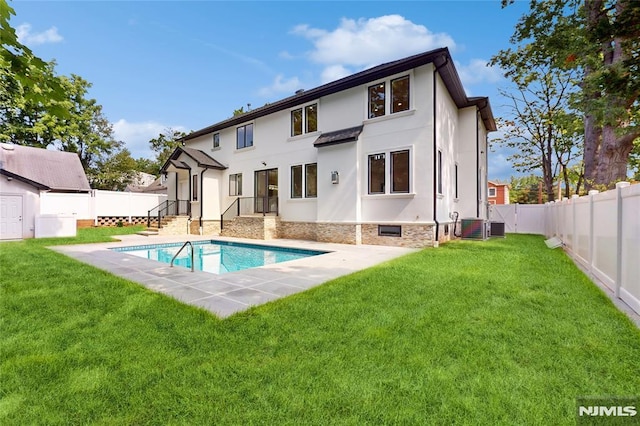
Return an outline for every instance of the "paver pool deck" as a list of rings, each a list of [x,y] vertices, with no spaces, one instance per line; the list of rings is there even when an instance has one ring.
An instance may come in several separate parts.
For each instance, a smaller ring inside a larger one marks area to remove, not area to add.
[[[206,309],[223,318],[257,305],[309,289],[335,278],[355,272],[412,252],[418,249],[383,246],[363,245],[352,245],[281,239],[267,241],[213,236],[198,236],[190,235],[165,237],[155,236],[126,235],[114,237],[122,241],[106,243],[50,247],[52,249],[78,260],[140,284],[151,290],[165,294],[183,302]],[[220,275],[199,271],[192,272],[188,269],[138,257],[127,253],[110,250],[115,247],[181,242],[188,241],[228,241],[278,247],[297,248],[325,251],[330,253]]]

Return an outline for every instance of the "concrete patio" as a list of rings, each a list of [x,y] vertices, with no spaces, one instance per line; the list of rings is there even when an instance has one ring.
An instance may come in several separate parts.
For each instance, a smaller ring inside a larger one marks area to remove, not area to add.
[[[116,236],[121,241],[107,243],[50,247],[55,250],[78,260],[140,284],[153,291],[160,292],[183,302],[206,309],[223,318],[257,305],[309,289],[333,279],[418,250],[397,247],[362,245],[350,245],[281,239],[268,241],[223,237],[190,236],[148,237],[137,235]],[[330,252],[321,255],[220,275],[178,267],[171,267],[166,264],[109,249],[116,247],[189,241],[211,240],[241,242],[261,245],[319,250]]]

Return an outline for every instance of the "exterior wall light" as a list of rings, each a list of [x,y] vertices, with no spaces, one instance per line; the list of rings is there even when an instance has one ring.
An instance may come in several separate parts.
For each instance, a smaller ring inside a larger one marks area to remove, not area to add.
[[[331,180],[332,184],[338,184],[339,182],[339,175],[338,171],[332,171],[331,174]]]

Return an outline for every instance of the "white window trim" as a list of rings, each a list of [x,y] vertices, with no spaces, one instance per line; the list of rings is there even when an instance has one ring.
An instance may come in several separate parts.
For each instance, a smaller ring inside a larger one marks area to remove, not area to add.
[[[317,173],[318,169],[318,161],[311,161],[309,162],[304,162],[290,163],[288,166],[289,187],[288,190],[288,200],[296,202],[303,201],[309,201],[318,199],[318,194],[314,197],[306,197],[306,166],[312,164],[316,164],[316,192],[318,188],[317,187],[318,177]],[[295,166],[301,166],[302,170],[302,197],[292,197],[292,186],[293,182],[292,169]]]
[[[321,133],[319,123],[320,103],[319,99],[298,105],[293,107],[288,110],[288,122],[289,124],[287,141],[299,139],[313,135]],[[317,131],[305,133],[307,119],[306,118],[306,107],[316,104],[316,113],[318,117],[318,127]],[[292,121],[291,123],[292,111],[302,109],[302,115],[303,119],[302,126],[302,134],[293,136],[292,134]]]
[[[364,102],[365,106],[364,111],[365,116],[362,123],[370,123],[380,121],[411,115],[415,113],[415,82],[413,70],[403,72],[364,84]],[[392,81],[405,76],[409,76],[409,106],[408,110],[402,111],[395,113],[391,113],[391,81]],[[369,88],[381,83],[385,83],[385,114],[382,116],[369,118]]]
[[[242,152],[247,151],[253,149],[255,149],[255,132],[256,128],[255,123],[254,121],[250,121],[234,127],[234,140],[235,138],[234,147],[234,152]],[[247,147],[239,148],[238,149],[237,142],[237,132],[239,128],[249,126],[247,125],[252,125],[253,127],[253,138],[252,145]]]
[[[488,190],[488,198],[496,198],[497,196],[497,188],[493,187],[489,187]],[[492,189],[493,191],[493,195],[491,195]]]
[[[366,164],[364,172],[365,174],[363,182],[364,194],[361,195],[365,198],[412,198],[417,194],[415,191],[415,154],[414,145],[402,146],[377,150],[373,150],[364,154],[364,164]],[[409,150],[409,192],[392,192],[391,157],[391,153]],[[369,194],[369,155],[385,154],[385,193]]]

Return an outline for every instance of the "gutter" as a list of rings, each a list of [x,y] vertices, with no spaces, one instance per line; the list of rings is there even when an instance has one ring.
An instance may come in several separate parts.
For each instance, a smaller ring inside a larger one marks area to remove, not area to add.
[[[435,225],[434,247],[438,247],[439,243],[439,223],[437,219],[437,194],[438,196],[437,187],[438,184],[437,179],[438,175],[437,152],[437,116],[436,112],[437,108],[437,80],[436,76],[439,72],[439,69],[447,65],[448,63],[448,56],[443,54],[444,61],[439,67],[434,59],[433,64],[434,64],[433,77],[433,165],[434,163],[433,172],[433,218]]]
[[[480,190],[481,181],[480,183],[481,177],[479,171],[480,155],[479,138],[478,133],[479,135],[479,127],[478,118],[479,112],[480,111],[476,110],[476,177],[477,181],[476,190],[476,217],[479,218],[480,216],[480,201],[481,203],[480,194],[481,188]]]
[[[203,213],[203,204],[204,187],[203,176],[205,171],[207,171],[207,168],[203,168],[203,169],[200,174],[200,196],[199,200],[200,202],[200,206],[199,225],[200,235],[203,235],[203,223],[202,219]]]

